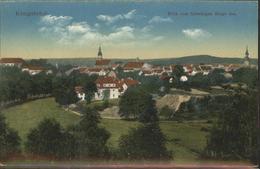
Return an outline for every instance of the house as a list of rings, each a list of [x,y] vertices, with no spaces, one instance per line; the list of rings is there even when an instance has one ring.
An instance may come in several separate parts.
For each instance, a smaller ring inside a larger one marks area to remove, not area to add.
[[[81,86],[75,86],[75,88],[74,89],[77,95],[77,97],[81,100],[79,101],[84,101],[85,99],[85,95],[84,88]]]
[[[95,94],[95,100],[112,99],[116,99],[120,97],[130,86],[134,86],[139,84],[139,81],[130,78],[122,79],[120,80],[114,77],[108,76],[102,76],[104,77],[99,77],[95,82],[97,87],[97,91]]]
[[[144,62],[136,61],[134,62],[130,62],[126,63],[123,67],[123,71],[126,72],[140,71],[142,68],[144,64]]]
[[[241,65],[237,64],[232,64],[228,65],[226,68],[225,66],[225,71],[228,72],[235,71],[242,67]]]
[[[163,71],[168,73],[172,73],[173,69],[173,67],[171,66],[163,66]]]
[[[22,67],[22,65],[26,62],[21,58],[1,58],[0,61],[0,66],[16,66],[20,68]]]
[[[140,84],[140,82],[131,78],[127,78],[125,79],[121,79],[119,82],[120,85],[121,83],[121,88],[124,90],[122,91],[121,92],[122,95],[129,87],[136,86],[139,84]]]
[[[184,75],[180,77],[180,81],[183,82],[184,82],[188,81],[188,77]]]
[[[112,70],[112,72],[111,70],[108,74],[107,72],[107,76],[113,77],[116,78],[117,76],[116,72]]]
[[[200,65],[200,67],[202,71],[203,75],[207,75],[213,70],[212,65]]]
[[[122,89],[117,78],[106,76],[102,77],[100,77],[95,81],[97,88],[97,92],[95,94],[95,100],[112,99],[114,99],[119,98],[120,94],[120,90],[122,90]]]
[[[192,73],[193,69],[193,65],[191,64],[187,64],[183,65],[184,72],[190,74]]]
[[[31,75],[35,75],[41,73],[41,72],[45,72],[47,74],[51,74],[52,72],[52,70],[49,70],[45,68],[40,66],[26,65],[27,66],[23,66],[22,70],[23,72],[27,72]]]
[[[96,67],[82,67],[78,69],[80,73],[84,74],[93,75],[105,76],[109,71],[109,70],[108,68]]]
[[[88,74],[91,75],[95,74],[100,76],[104,76],[110,71],[106,68],[105,68],[91,67],[93,68],[88,68]]]
[[[143,75],[144,76],[154,76],[154,75],[152,70],[141,70],[138,74],[139,76]]]

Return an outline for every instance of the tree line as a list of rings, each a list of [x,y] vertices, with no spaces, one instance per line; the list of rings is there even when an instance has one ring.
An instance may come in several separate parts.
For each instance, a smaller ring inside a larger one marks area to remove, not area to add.
[[[77,98],[74,87],[78,85],[82,85],[87,95],[87,99],[89,103],[96,90],[95,79],[96,81],[97,76],[90,76],[86,74],[80,74],[78,71],[68,76],[64,74],[47,74],[43,72],[32,76],[27,72],[22,72],[20,68],[14,67],[0,67],[0,103],[4,104],[10,102],[24,101],[28,99],[43,95],[53,95],[56,101],[61,105],[68,105],[76,102],[78,98]]]

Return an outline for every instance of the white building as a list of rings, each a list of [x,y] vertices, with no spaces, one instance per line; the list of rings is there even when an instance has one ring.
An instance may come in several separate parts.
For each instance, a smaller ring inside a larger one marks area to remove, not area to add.
[[[128,79],[122,79],[120,80],[114,77],[108,76],[104,76],[106,77],[99,77],[96,81],[97,88],[97,92],[95,94],[95,100],[112,99],[116,99],[120,97],[127,89],[127,88],[131,86],[137,85],[140,83],[137,81],[132,79],[126,78]]]
[[[53,73],[52,70],[49,70],[40,66],[36,66],[26,65],[28,66],[24,66],[22,69],[23,72],[27,72],[31,75],[35,75],[41,73],[41,72],[45,72],[47,74],[51,74]]]
[[[77,86],[75,87],[75,91],[77,95],[77,97],[81,100],[79,101],[84,101],[85,99],[85,97],[86,93],[85,95],[84,90],[82,86]]]
[[[26,62],[22,59],[20,58],[1,58],[0,61],[0,66],[16,66],[20,68],[22,67],[22,65]]]

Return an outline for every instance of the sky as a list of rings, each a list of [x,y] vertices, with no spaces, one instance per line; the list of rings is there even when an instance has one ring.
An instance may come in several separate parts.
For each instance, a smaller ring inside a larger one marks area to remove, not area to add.
[[[1,46],[0,51],[1,57],[21,57],[26,59],[35,58],[90,58],[97,57],[97,52],[100,44],[102,48],[104,58],[138,58],[142,59],[157,58],[175,58],[185,56],[205,54],[222,57],[243,57],[247,46],[249,49],[250,57],[257,58],[258,52],[258,22],[257,14],[258,3],[250,1],[242,2],[220,2],[214,1],[208,2],[174,1],[136,2],[132,1],[122,2],[114,1],[103,3],[97,1],[89,2],[68,3],[62,2],[46,2],[0,3],[1,20],[0,29]]]

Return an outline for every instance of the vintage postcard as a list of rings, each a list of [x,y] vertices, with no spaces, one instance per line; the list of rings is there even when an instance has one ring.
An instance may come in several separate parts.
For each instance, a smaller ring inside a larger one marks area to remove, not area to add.
[[[201,168],[214,169],[219,168],[242,169],[259,167],[259,144],[260,140],[258,104],[258,1],[197,1],[193,0],[179,1],[170,0],[140,1],[135,0],[81,1],[9,1],[5,0],[0,2],[0,168],[152,168]]]

